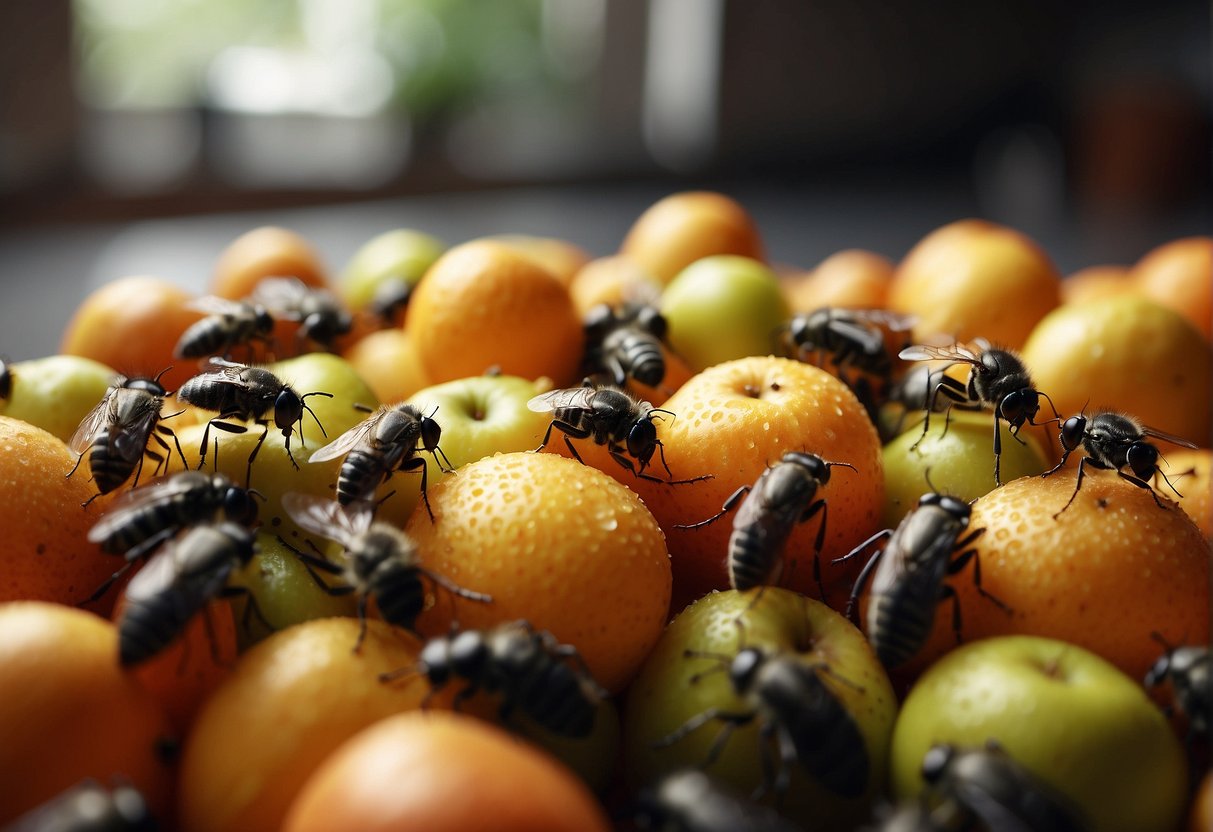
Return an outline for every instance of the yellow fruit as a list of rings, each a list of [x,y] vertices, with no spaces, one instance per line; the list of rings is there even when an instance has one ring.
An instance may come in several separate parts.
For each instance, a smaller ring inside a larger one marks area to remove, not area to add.
[[[921,340],[943,335],[965,342],[981,336],[999,347],[1016,349],[1023,345],[1034,325],[1060,302],[1060,277],[1054,265],[1036,243],[1017,231],[985,221],[967,220],[949,224],[929,234],[911,250],[899,265],[889,290],[888,303],[891,310],[916,316],[915,336]]]
[[[1213,348],[1180,313],[1136,295],[1122,295],[1061,307],[1044,318],[1033,331],[1021,354],[1039,390],[1049,395],[1062,417],[1105,408],[1124,411],[1151,427],[1208,447],[1213,415],[1210,408],[1213,395]]]

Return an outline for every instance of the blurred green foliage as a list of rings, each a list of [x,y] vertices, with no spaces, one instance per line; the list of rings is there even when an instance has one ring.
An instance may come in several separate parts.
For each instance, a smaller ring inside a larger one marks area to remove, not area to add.
[[[478,103],[519,95],[559,96],[568,82],[553,65],[543,43],[543,0],[256,0],[74,0],[80,96],[89,104],[104,108],[192,107],[207,104],[206,74],[213,60],[230,47],[255,47],[293,55],[323,55],[337,47],[371,51],[391,67],[394,83],[390,106],[420,122]],[[344,33],[349,43],[333,44],[331,15],[349,8],[352,24]]]

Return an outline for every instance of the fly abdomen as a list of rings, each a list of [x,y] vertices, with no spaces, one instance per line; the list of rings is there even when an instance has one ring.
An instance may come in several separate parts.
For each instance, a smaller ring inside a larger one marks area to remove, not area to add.
[[[188,328],[179,340],[178,353],[185,358],[202,358],[219,352],[230,346],[233,339],[229,330],[219,318],[204,318]]]
[[[383,458],[356,448],[350,451],[342,465],[339,474],[336,493],[339,504],[346,506],[369,497],[381,481],[384,473]]]
[[[131,666],[145,661],[158,653],[178,637],[196,610],[182,601],[181,595],[177,593],[159,593],[144,599],[130,600],[123,613],[118,628],[120,663],[124,666]]]
[[[138,460],[128,460],[111,452],[110,431],[104,430],[96,436],[89,457],[90,470],[95,484],[102,495],[118,488],[128,479]]]
[[[149,506],[131,515],[124,523],[114,526],[112,533],[99,542],[102,552],[113,554],[123,554],[163,531],[169,523],[165,522],[164,509],[158,506]]]
[[[545,672],[531,675],[525,689],[518,690],[518,698],[526,712],[536,721],[556,734],[569,737],[583,737],[589,734],[593,727],[595,711],[594,705],[587,699],[573,671],[565,664],[557,661],[548,663]]]
[[[870,644],[883,666],[890,669],[902,665],[917,653],[928,637],[934,621],[936,606],[932,603],[899,603],[896,595],[874,594],[871,599],[868,614]]]
[[[623,366],[630,368],[632,376],[642,384],[653,386],[661,383],[665,374],[665,363],[659,340],[649,335],[620,330],[621,335],[617,348],[622,359]],[[609,337],[605,348],[610,349]]]
[[[850,716],[839,705],[840,717],[823,726],[823,733],[819,741],[823,763],[813,769],[814,776],[831,791],[844,796],[858,796],[867,789],[869,777],[869,763],[864,739]]]
[[[730,539],[728,562],[728,569],[731,586],[736,590],[741,591],[773,583],[781,558],[782,547],[776,545],[747,529],[735,530]]]
[[[371,578],[370,584],[381,614],[384,620],[394,625],[413,631],[416,620],[425,607],[425,589],[415,568],[410,566],[392,565],[385,567],[381,566]]]

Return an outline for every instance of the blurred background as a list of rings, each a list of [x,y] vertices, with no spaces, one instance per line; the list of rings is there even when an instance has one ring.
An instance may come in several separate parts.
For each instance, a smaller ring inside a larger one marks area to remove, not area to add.
[[[258,0],[3,0],[0,20],[0,353],[14,360],[51,354],[75,305],[95,286],[127,274],[153,274],[202,291],[223,246],[257,224],[283,225],[310,238],[335,274],[362,243],[384,230],[411,226],[452,243],[496,232],[564,237],[596,256],[614,253],[629,225],[652,202],[675,189],[712,188],[734,196],[756,217],[773,261],[808,268],[843,248],[861,247],[898,259],[926,232],[972,215],[1011,225],[1041,242],[1064,274],[1095,264],[1128,264],[1162,241],[1210,232],[1213,89],[1210,6],[1206,0],[1022,2],[905,4],[875,0]]]

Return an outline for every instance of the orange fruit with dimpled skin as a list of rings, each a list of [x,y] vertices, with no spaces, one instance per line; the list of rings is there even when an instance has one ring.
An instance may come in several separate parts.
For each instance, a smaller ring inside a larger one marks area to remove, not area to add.
[[[76,605],[92,594],[122,563],[121,559],[102,553],[99,547],[87,540],[87,534],[110,498],[102,497],[84,509],[81,504],[95,495],[86,460],[71,478],[66,477],[77,459],[62,441],[41,429],[16,419],[0,416],[0,528],[4,529],[5,544],[0,563],[0,601],[37,600]],[[115,600],[112,592],[88,607],[107,615]]]
[[[327,288],[327,272],[313,246],[301,235],[288,229],[274,226],[262,226],[244,233],[231,242],[220,254],[210,284],[210,291],[217,296],[233,299],[241,299],[249,296],[256,284],[266,276],[295,277],[311,287]]]
[[[753,484],[766,469],[789,451],[813,452],[828,462],[850,463],[856,470],[833,466],[828,484],[816,493],[828,506],[828,523],[819,567],[835,606],[842,604],[856,569],[849,564],[834,566],[828,562],[879,529],[884,487],[879,439],[861,404],[843,383],[818,367],[769,356],[739,359],[707,369],[692,378],[662,405],[676,416],[658,421],[658,434],[675,479],[709,475],[712,479],[679,486],[638,480],[608,458],[597,463],[639,492],[666,533],[673,562],[675,585],[675,609],[713,589],[729,588],[725,557],[736,511],[700,529],[679,529],[675,525],[697,523],[718,512],[726,499],[740,486]],[[813,578],[812,554],[821,519],[821,514],[796,526],[786,548],[782,585],[818,598],[820,594]],[[655,455],[648,473],[667,477]]]
[[[453,832],[490,827],[498,832],[607,832],[611,827],[605,813],[588,789],[551,757],[495,727],[469,716],[443,712],[402,714],[382,720],[350,739],[327,758],[302,790],[284,823],[284,832],[403,832],[410,830]]]
[[[632,261],[664,285],[687,266],[704,257],[721,254],[738,255],[764,261],[764,248],[756,223],[740,204],[724,194],[706,191],[692,191],[672,194],[651,205],[633,224],[625,236],[619,254]]]
[[[242,655],[229,676],[203,705],[183,746],[180,773],[180,828],[188,832],[203,830],[278,830],[292,800],[314,770],[344,741],[381,718],[418,707],[429,686],[419,677],[395,685],[382,684],[377,676],[414,664],[421,644],[411,635],[377,620],[367,620],[367,635],[359,653],[353,652],[360,623],[354,617],[309,620],[273,634]]]
[[[858,249],[847,249],[829,256],[811,271],[793,279],[786,279],[783,284],[791,307],[796,312],[808,312],[822,307],[865,308],[876,309],[885,307],[894,272],[894,265],[889,259],[876,253]]]
[[[41,602],[0,603],[0,738],[0,771],[0,825],[37,806],[88,777],[107,784],[120,777],[140,789],[156,817],[167,820],[172,803],[173,773],[163,754],[165,743],[175,739],[167,717],[152,696],[118,665],[118,634],[112,623],[91,613],[61,605]]]
[[[171,367],[161,380],[167,389],[172,390],[198,372],[195,360],[174,358],[174,351],[178,340],[188,327],[203,317],[201,313],[186,308],[186,304],[194,298],[190,293],[163,279],[147,276],[131,276],[109,282],[92,292],[77,308],[65,329],[60,348],[62,354],[84,356],[100,362],[127,376],[153,376]]]
[[[1089,415],[1096,409],[1116,409],[1130,414],[1149,426],[1207,447],[1209,441],[1213,392],[1213,348],[1180,313],[1138,295],[1128,294],[1057,308],[1038,323],[1021,352],[1038,390],[1048,394],[1063,418],[1085,409]],[[1159,444],[1165,456],[1170,446]],[[1042,403],[1043,412],[1049,413],[1047,403]]]
[[[418,622],[419,630],[429,636],[448,633],[452,617],[463,627],[484,628],[523,617],[563,642],[577,647],[598,683],[615,693],[625,686],[659,636],[666,620],[671,584],[670,562],[661,528],[637,495],[597,470],[553,455],[526,451],[485,457],[430,485],[428,495],[435,519],[432,523],[424,510],[415,511],[405,529],[418,546],[424,566],[465,588],[490,595],[492,603],[480,603],[442,594]]]
[[[1208,339],[1213,337],[1213,237],[1199,236],[1172,241],[1150,251],[1135,264],[1131,273],[1131,279],[1137,291],[1183,314]]]
[[[993,636],[1018,634],[1044,636],[1073,643],[1095,652],[1135,679],[1141,679],[1159,655],[1159,644],[1150,634],[1157,630],[1170,644],[1181,644],[1210,632],[1209,545],[1197,527],[1174,503],[1160,497],[1163,507],[1156,506],[1150,493],[1111,472],[1089,469],[1074,503],[1055,520],[1054,516],[1074,494],[1077,471],[1068,468],[1048,477],[1030,477],[1012,481],[975,501],[969,528],[986,530],[975,542],[983,587],[1012,610],[1010,615],[978,594],[972,577],[973,563],[947,582],[956,590],[962,617],[962,636],[966,642]],[[900,673],[910,677],[957,644],[951,625],[951,604],[946,602],[937,607],[933,632],[923,651]]]
[[[917,316],[914,333],[919,340],[943,334],[964,342],[981,336],[999,347],[1020,348],[1037,322],[1060,302],[1060,276],[1046,253],[1032,240],[1018,231],[986,221],[970,219],[949,224],[928,234],[900,261],[889,289],[888,304],[893,311]]]
[[[406,315],[405,331],[413,342],[423,370],[432,384],[480,374],[494,366],[504,374],[532,379],[547,375],[559,384],[576,383],[584,345],[584,329],[566,287],[548,271],[499,242],[480,240],[459,245],[445,252],[423,277],[414,291]]]

